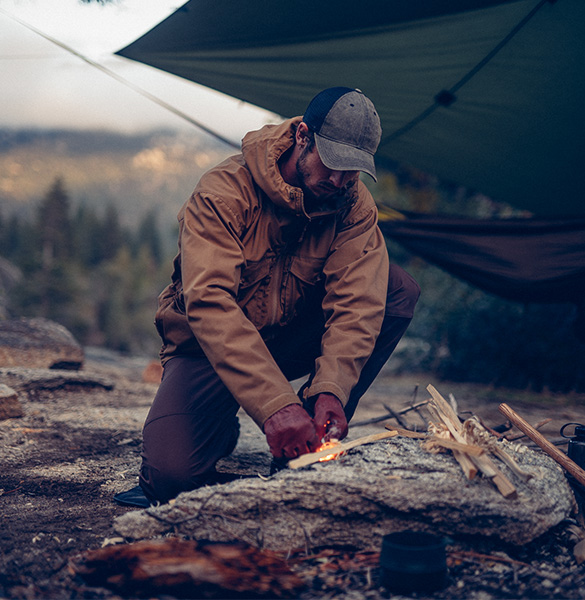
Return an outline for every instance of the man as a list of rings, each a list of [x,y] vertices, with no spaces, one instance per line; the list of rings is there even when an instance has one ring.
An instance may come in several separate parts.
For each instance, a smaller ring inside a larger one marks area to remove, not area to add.
[[[239,431],[237,410],[242,407],[263,431],[274,458],[284,460],[316,450],[324,439],[343,439],[358,402],[390,355],[409,324],[419,293],[418,284],[400,268],[389,265],[385,243],[377,224],[376,204],[358,174],[363,171],[375,179],[374,157],[381,135],[380,120],[371,101],[359,90],[339,87],[324,90],[311,101],[304,115],[245,135],[241,152],[206,173],[179,214],[179,252],[175,259],[171,283],[161,294],[155,322],[162,341],[163,378],[145,424],[140,486],[150,502],[167,501],[177,494],[214,481],[216,461],[234,451]],[[289,382],[307,374],[309,378],[297,395]]]

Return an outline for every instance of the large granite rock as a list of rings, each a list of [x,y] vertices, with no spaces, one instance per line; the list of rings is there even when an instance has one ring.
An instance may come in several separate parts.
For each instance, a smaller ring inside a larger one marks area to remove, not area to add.
[[[61,325],[50,320],[41,318],[21,318],[0,321],[0,367],[15,367],[65,369],[77,370],[83,365],[84,353],[81,346],[67,329]]]
[[[0,367],[0,380],[19,394],[35,394],[68,388],[100,388],[111,391],[115,385],[114,379],[93,373],[88,373],[66,370],[17,367],[5,368]]]
[[[477,536],[519,545],[535,539],[571,514],[575,500],[561,468],[544,453],[500,441],[522,468],[534,474],[527,483],[521,481],[496,459],[498,467],[517,486],[517,499],[505,499],[488,479],[478,476],[472,481],[467,480],[451,454],[430,454],[422,449],[418,440],[396,438],[353,449],[338,460],[317,464],[297,470],[286,469],[268,478],[253,478],[237,480],[228,484],[211,486],[183,494],[169,504],[128,513],[115,519],[114,529],[128,539],[144,539],[172,532],[198,539],[217,541],[239,540],[278,551],[324,545],[350,545],[362,548],[379,548],[382,535],[407,528],[455,536]]]

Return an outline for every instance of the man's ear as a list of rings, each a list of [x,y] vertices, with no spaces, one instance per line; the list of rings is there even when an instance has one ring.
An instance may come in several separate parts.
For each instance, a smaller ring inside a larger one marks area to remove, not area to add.
[[[305,122],[301,121],[298,126],[296,132],[296,143],[301,149],[307,144],[309,140],[308,135],[309,129]]]

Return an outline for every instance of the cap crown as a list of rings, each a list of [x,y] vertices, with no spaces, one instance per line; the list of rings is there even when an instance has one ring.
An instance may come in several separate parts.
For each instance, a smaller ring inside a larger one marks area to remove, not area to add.
[[[381,138],[381,130],[380,119],[372,102],[360,90],[346,87],[334,87],[323,91],[313,98],[302,119],[316,134],[317,148],[324,164],[331,169],[348,170],[363,170],[375,178],[375,169],[373,159]]]
[[[333,87],[325,90],[316,96],[309,105],[302,120],[318,134],[332,141],[344,143],[368,152],[373,155],[376,151],[381,137],[381,130],[380,121],[373,103],[359,90],[346,87]]]

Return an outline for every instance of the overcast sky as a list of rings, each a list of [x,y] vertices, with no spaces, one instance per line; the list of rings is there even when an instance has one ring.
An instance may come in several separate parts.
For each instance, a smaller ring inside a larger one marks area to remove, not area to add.
[[[115,52],[139,37],[184,4],[181,0],[118,0],[102,5],[98,3],[86,4],[78,0],[0,0],[0,127],[103,128],[127,132],[141,131],[162,126],[184,129],[193,126],[33,32],[7,15],[11,15],[56,39],[186,113],[191,117],[238,143],[245,132],[273,119],[269,113],[139,63],[114,56]]]

